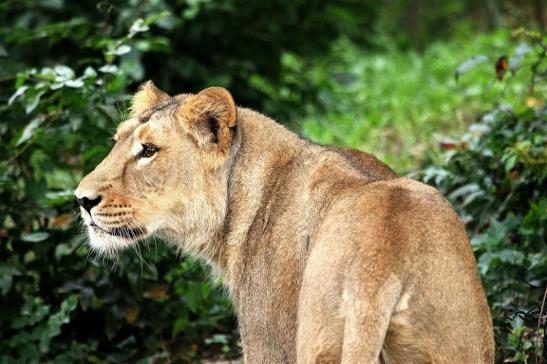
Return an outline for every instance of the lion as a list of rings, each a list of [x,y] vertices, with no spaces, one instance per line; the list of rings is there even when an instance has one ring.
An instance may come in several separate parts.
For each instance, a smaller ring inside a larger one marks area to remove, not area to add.
[[[370,154],[311,143],[258,112],[236,106],[231,94],[224,88],[212,87],[195,94],[183,94],[171,97],[149,81],[133,96],[130,117],[120,124],[114,137],[115,143],[109,154],[91,173],[84,177],[75,192],[88,232],[92,249],[103,254],[115,254],[145,238],[153,235],[175,244],[177,248],[201,258],[222,274],[238,318],[245,363],[492,363],[494,359],[493,326],[487,302],[476,267],[476,261],[462,222],[444,197],[435,189],[416,181],[398,176],[389,168]]]

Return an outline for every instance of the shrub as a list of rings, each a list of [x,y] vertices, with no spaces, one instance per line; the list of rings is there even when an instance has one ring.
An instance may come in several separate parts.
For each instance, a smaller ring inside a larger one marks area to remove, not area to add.
[[[522,67],[531,67],[537,95],[530,95],[528,102],[537,108],[523,107],[515,109],[501,105],[483,114],[459,140],[441,143],[442,153],[431,160],[418,175],[424,182],[434,185],[448,197],[466,224],[493,315],[499,362],[540,362],[542,343],[546,328],[545,316],[540,317],[540,312],[547,290],[547,250],[545,245],[547,224],[547,110],[544,106],[546,45],[540,42]]]
[[[143,39],[153,43],[155,38],[146,33],[149,26],[161,17],[153,17],[135,20],[128,34],[115,38],[94,39],[93,47],[101,51],[103,57],[81,61],[76,69],[61,65],[28,70],[18,73],[15,83],[16,91],[0,107],[0,152],[4,157],[0,165],[0,363],[134,362],[147,359],[154,361],[169,360],[189,361],[197,358],[238,351],[235,323],[229,303],[221,289],[206,282],[203,268],[187,259],[181,259],[153,241],[142,252],[139,247],[114,261],[101,261],[89,254],[84,236],[80,236],[75,222],[73,190],[82,177],[108,153],[108,140],[118,120],[122,118],[119,108],[128,97],[125,90],[131,80],[128,69],[120,65],[120,56]]]

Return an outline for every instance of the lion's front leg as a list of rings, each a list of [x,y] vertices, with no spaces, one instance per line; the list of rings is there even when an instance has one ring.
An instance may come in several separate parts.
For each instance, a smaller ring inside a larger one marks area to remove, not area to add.
[[[331,364],[340,363],[342,354],[342,350],[344,327],[344,317],[340,315],[330,307],[328,300],[317,299],[321,288],[317,286],[316,282],[304,285],[300,299],[297,335],[297,364]]]

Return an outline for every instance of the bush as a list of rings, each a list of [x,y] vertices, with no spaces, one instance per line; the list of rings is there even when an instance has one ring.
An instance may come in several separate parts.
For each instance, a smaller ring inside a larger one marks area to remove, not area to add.
[[[287,51],[309,59],[329,52],[331,42],[343,34],[358,43],[365,46],[371,43],[378,6],[372,1],[358,1],[336,0],[321,2],[310,0],[280,0],[262,1],[240,0],[224,1],[196,0],[192,1],[168,0],[115,2],[109,1],[20,1],[7,0],[0,3],[0,21],[3,25],[0,35],[0,46],[9,56],[3,67],[8,70],[22,71],[28,68],[59,64],[64,64],[76,69],[101,59],[103,46],[109,46],[109,56],[122,55],[119,65],[132,87],[145,79],[152,79],[163,89],[170,93],[193,92],[212,85],[228,87],[241,104],[265,111],[283,120],[301,110],[302,100],[313,98],[317,90],[301,82],[289,85],[295,99],[275,98],[276,102],[265,104],[266,97],[261,88],[255,88],[249,79],[260,78],[269,87],[280,91],[286,87],[281,78],[283,70],[282,55]],[[121,37],[138,18],[161,16],[152,26],[154,36],[147,34],[130,48],[118,48],[109,39]]]
[[[80,63],[76,70],[63,65],[28,70],[18,73],[15,83],[16,90],[0,108],[1,154],[6,157],[0,162],[0,308],[0,363],[135,362],[148,359],[153,361],[170,360],[188,361],[211,355],[216,356],[238,351],[238,334],[230,305],[221,288],[206,282],[204,269],[187,258],[181,261],[175,254],[151,241],[144,252],[137,246],[134,251],[114,261],[99,261],[89,253],[84,236],[79,234],[75,222],[73,190],[83,175],[89,172],[108,152],[108,141],[121,115],[118,102],[129,99],[125,89],[131,81],[128,69],[120,65],[119,56],[143,40],[153,43],[157,40],[146,33],[150,25],[162,17],[153,17],[135,20],[128,34],[118,38],[96,39],[92,45],[102,52],[102,58]]]
[[[483,114],[458,141],[448,141],[440,144],[444,151],[431,161],[418,176],[425,182],[433,185],[448,197],[466,224],[493,315],[499,362],[540,362],[542,343],[546,328],[545,316],[540,317],[540,312],[547,290],[547,251],[545,247],[547,224],[547,109],[542,106],[545,102],[545,44],[539,44],[526,67],[535,67],[532,73],[539,97],[529,97],[529,103],[536,104],[536,108],[523,107],[515,110],[507,106],[499,106]]]

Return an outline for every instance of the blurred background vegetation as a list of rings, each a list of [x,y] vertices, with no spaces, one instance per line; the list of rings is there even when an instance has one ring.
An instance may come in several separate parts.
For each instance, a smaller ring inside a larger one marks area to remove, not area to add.
[[[207,282],[207,268],[155,241],[145,243],[112,262],[90,255],[78,222],[72,192],[81,177],[91,170],[109,151],[108,139],[125,114],[131,94],[142,81],[151,79],[169,93],[194,92],[213,84],[229,88],[239,104],[263,111],[313,141],[357,148],[376,154],[402,175],[410,175],[438,188],[449,198],[466,223],[495,320],[498,363],[541,363],[545,326],[540,313],[547,283],[547,257],[545,231],[547,226],[546,145],[546,8],[544,0],[396,0],[392,1],[314,0],[132,0],[126,1],[0,0],[0,346],[0,363],[187,363],[212,358],[237,358],[240,350],[235,318],[221,286]]]

